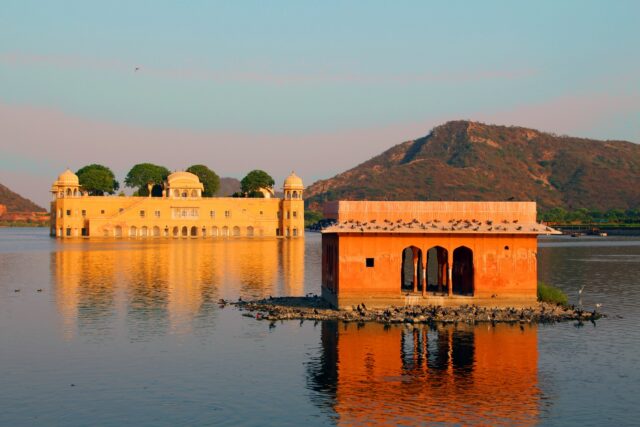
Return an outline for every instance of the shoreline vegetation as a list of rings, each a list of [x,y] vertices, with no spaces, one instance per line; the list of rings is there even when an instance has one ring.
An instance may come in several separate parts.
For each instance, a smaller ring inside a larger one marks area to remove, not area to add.
[[[568,307],[568,297],[563,291],[556,287],[547,284],[543,282],[539,282],[537,288],[537,298],[539,302],[544,303],[554,304],[566,307]]]
[[[31,227],[35,228],[40,227],[45,228],[49,227],[49,221],[45,222],[19,221],[4,221],[0,220],[0,228],[23,227]]]

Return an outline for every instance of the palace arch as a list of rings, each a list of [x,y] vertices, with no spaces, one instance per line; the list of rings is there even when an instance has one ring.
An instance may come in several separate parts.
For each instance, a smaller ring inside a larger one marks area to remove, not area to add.
[[[474,296],[474,281],[473,258],[473,251],[469,248],[465,246],[457,247],[453,252],[452,285],[452,293],[458,295]]]
[[[431,247],[427,252],[427,292],[435,292],[439,293],[448,292],[448,251],[444,248],[440,246]]]
[[[406,247],[402,252],[401,284],[401,290],[404,292],[415,292],[422,291],[422,279],[423,275],[422,250],[414,246]]]

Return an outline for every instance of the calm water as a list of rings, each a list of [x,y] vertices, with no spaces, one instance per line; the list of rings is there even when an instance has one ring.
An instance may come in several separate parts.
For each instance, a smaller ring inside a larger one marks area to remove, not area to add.
[[[387,425],[391,424],[576,425],[640,425],[640,239],[540,239],[539,279],[563,288],[577,304],[577,290],[584,285],[583,305],[590,307],[599,302],[610,317],[597,323],[526,326],[408,328],[334,323],[292,322],[269,324],[241,316],[234,308],[219,309],[217,299],[253,298],[271,295],[302,295],[320,290],[320,242],[318,234],[308,234],[305,241],[254,240],[62,241],[50,240],[45,229],[0,229],[0,426],[168,425]]]

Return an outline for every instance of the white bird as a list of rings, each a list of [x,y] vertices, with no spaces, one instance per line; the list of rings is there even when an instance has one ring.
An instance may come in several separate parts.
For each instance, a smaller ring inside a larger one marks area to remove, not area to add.
[[[140,67],[138,66],[136,66],[134,70],[134,72],[135,72],[139,71]]]

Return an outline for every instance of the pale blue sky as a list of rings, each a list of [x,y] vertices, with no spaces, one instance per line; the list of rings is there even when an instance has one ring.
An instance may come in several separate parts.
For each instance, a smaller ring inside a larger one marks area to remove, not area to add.
[[[47,187],[61,168],[100,162],[112,167],[121,178],[134,163],[152,160],[176,170],[201,161],[224,175],[240,177],[251,168],[264,168],[280,181],[293,168],[310,184],[363,161],[394,144],[426,134],[433,125],[458,118],[527,126],[549,131],[605,139],[640,140],[640,1],[401,1],[321,2],[101,1],[32,2],[2,0],[0,22],[0,181],[44,204]]]

